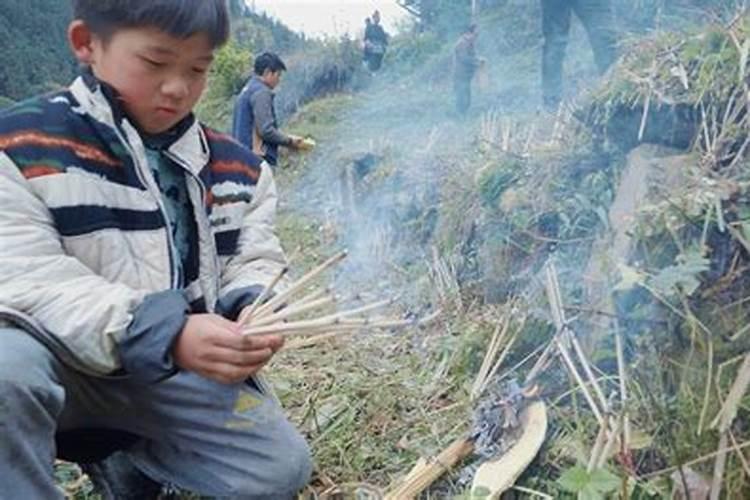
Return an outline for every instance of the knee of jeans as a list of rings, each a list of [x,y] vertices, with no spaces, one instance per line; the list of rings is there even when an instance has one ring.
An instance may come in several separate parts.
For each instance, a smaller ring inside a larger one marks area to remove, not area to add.
[[[51,361],[52,356],[47,349],[26,333],[20,330],[5,329],[0,331],[0,401],[10,402],[41,398],[50,404],[49,398],[63,400],[63,391],[54,380],[52,372]]]
[[[19,377],[13,380],[0,380],[0,427],[11,425],[15,422],[21,424],[26,428],[43,422],[52,423],[62,411],[64,404],[65,396],[64,391],[61,387],[50,384],[44,386],[31,383],[28,378]]]
[[[243,475],[234,485],[234,493],[241,498],[281,499],[292,498],[308,484],[312,473],[312,461],[310,449],[304,437],[290,425],[290,431],[283,436],[272,450],[264,450],[264,473],[261,480],[255,475]]]

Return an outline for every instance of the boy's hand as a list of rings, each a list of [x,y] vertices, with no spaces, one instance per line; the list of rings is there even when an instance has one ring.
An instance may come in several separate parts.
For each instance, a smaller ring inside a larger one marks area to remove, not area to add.
[[[284,344],[284,339],[279,336],[242,336],[240,325],[214,314],[189,315],[188,320],[176,341],[172,351],[176,364],[181,368],[198,374],[221,383],[229,384],[241,382],[258,372]]]

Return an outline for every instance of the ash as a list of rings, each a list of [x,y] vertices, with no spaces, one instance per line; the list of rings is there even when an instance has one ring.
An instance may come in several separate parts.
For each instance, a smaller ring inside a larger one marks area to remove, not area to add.
[[[459,475],[458,483],[462,486],[467,486],[471,483],[477,470],[484,462],[496,459],[501,456],[517,442],[520,425],[519,414],[524,404],[524,396],[517,380],[513,379],[505,383],[497,382],[488,388],[485,397],[480,400],[474,412],[470,437],[474,442],[475,447],[474,454],[475,458],[474,462],[462,469]]]

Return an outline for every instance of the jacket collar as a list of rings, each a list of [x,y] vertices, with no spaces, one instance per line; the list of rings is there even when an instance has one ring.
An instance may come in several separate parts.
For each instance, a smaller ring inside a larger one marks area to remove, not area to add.
[[[268,84],[263,81],[259,76],[254,74],[251,78],[251,84],[253,81],[257,83],[255,84],[261,86],[267,89],[273,94],[275,94],[275,90],[271,88]]]
[[[132,147],[144,147],[145,144],[166,151],[196,176],[209,163],[210,153],[204,130],[192,113],[168,131],[157,136],[150,136],[141,132],[133,121],[129,119],[119,103],[119,98],[115,89],[97,79],[90,71],[86,71],[70,86],[70,90],[80,106],[74,109],[76,113],[89,116],[99,123],[122,132],[122,136],[129,137],[128,130],[134,130],[140,139],[140,144],[128,144]]]

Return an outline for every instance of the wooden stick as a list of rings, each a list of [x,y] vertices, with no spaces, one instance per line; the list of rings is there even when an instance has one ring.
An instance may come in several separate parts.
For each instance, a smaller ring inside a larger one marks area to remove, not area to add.
[[[297,339],[284,345],[283,350],[292,350],[306,348],[315,346],[326,341],[331,340],[347,333],[348,332],[342,331],[337,331],[321,334],[306,338]],[[352,333],[356,333],[356,329],[349,332]]]
[[[247,326],[255,328],[267,325],[281,321],[293,316],[297,315],[329,305],[336,303],[336,298],[332,296],[328,296],[299,305],[293,306],[289,306],[276,313],[261,318]]]
[[[608,437],[605,445],[601,452],[597,462],[597,468],[601,468],[605,465],[608,458],[611,453],[613,448],[617,442],[620,433],[621,427],[621,422],[619,418],[614,420],[614,425],[612,425],[611,431],[607,435]],[[609,421],[608,426],[609,428]]]
[[[724,431],[721,435],[719,442],[718,450],[715,462],[709,499],[712,500],[719,500],[722,487],[723,477],[725,472],[726,460],[729,449],[728,446],[728,432]]]
[[[595,440],[594,445],[590,453],[590,457],[587,466],[587,470],[590,474],[596,467],[602,449],[605,445],[607,434],[607,428],[604,426],[600,426],[597,436]]]
[[[609,406],[602,390],[592,370],[588,359],[584,353],[574,332],[568,330],[571,342],[577,355],[579,362],[583,368],[585,373],[597,396],[603,412],[608,414],[609,410]]]
[[[306,274],[294,283],[290,288],[276,296],[267,302],[257,310],[257,317],[261,317],[272,312],[287,301],[293,295],[303,288],[308,283],[330,268],[342,261],[348,255],[348,251],[342,251],[327,260]]]
[[[584,381],[573,362],[569,352],[566,347],[560,339],[557,339],[557,346],[568,369],[575,379],[584,395],[600,426],[605,426],[605,421],[595,401],[587,387]]]
[[[291,307],[300,306],[308,303],[314,300],[321,298],[326,295],[334,295],[330,288],[326,287],[326,288],[316,290],[309,294],[297,300],[290,303],[287,308]]]
[[[473,443],[469,440],[463,438],[453,442],[453,443],[436,457],[420,464],[412,470],[405,480],[394,489],[386,494],[385,500],[410,500],[415,498],[432,484],[436,480],[462,460],[471,454],[474,448]]]
[[[238,323],[243,326],[247,323],[257,309],[268,297],[272,293],[273,289],[286,274],[290,269],[286,266],[281,269],[281,270],[276,276],[262,291],[249,307],[244,308],[239,317]]]
[[[736,416],[739,405],[742,399],[750,386],[750,352],[745,357],[723,406],[717,416],[711,424],[712,428],[718,428],[722,433],[728,430]]]
[[[625,362],[624,351],[622,336],[616,321],[614,325],[615,331],[615,343],[618,368],[621,407],[623,414],[623,439],[622,448],[624,452],[630,450],[631,436],[631,431],[628,405],[627,378],[627,367]]]
[[[496,374],[502,364],[505,360],[511,349],[514,345],[517,339],[519,334],[520,329],[513,335],[507,343],[502,352],[489,372],[486,377],[481,387],[480,392],[477,396],[482,393],[486,390],[489,383]]]
[[[494,330],[488,347],[479,370],[472,386],[470,397],[471,400],[475,400],[478,396],[486,378],[486,374],[489,370],[499,348],[502,339],[507,331],[505,327],[509,322],[505,321],[503,322],[498,322]]]

